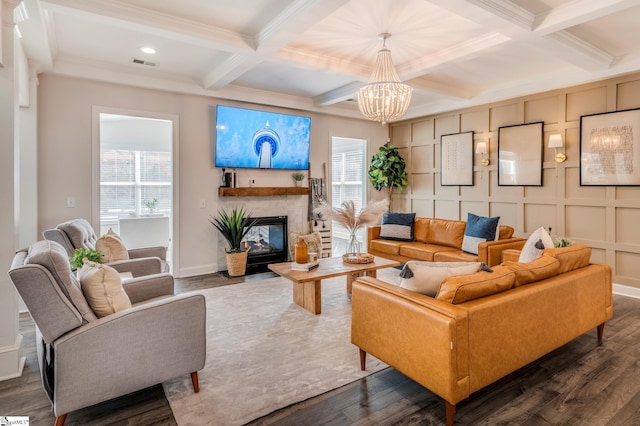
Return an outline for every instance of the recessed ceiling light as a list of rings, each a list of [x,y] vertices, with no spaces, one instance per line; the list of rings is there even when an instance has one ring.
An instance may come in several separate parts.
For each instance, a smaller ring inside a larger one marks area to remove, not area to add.
[[[156,52],[157,51],[153,48],[149,47],[143,47],[139,49],[144,53],[149,54],[155,54]]]

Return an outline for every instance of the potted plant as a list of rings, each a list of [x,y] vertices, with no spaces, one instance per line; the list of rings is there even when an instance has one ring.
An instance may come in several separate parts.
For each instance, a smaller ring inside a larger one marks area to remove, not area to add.
[[[70,263],[73,270],[77,270],[81,269],[84,263],[85,258],[90,261],[98,263],[101,263],[103,255],[104,254],[93,249],[77,248],[74,251],[72,256],[69,256]]]
[[[243,239],[258,219],[253,218],[242,208],[238,208],[234,207],[230,214],[223,209],[219,210],[217,217],[213,217],[209,219],[210,223],[219,231],[228,243],[228,249],[225,249],[225,257],[229,276],[240,276],[245,275],[248,251],[242,249],[241,244]]]
[[[398,153],[398,149],[389,142],[378,149],[380,150],[372,157],[370,168],[368,174],[369,178],[375,189],[379,191],[383,188],[388,188],[388,197],[390,198],[394,187],[401,191],[408,185],[407,175],[405,170],[406,164],[404,160]]]
[[[154,212],[157,206],[158,202],[159,202],[157,198],[152,199],[154,200],[144,202],[144,204],[148,210],[149,212],[149,214],[154,214]]]
[[[300,187],[302,183],[306,176],[304,173],[300,172],[295,172],[291,174],[292,179],[294,180],[295,184],[296,187]]]

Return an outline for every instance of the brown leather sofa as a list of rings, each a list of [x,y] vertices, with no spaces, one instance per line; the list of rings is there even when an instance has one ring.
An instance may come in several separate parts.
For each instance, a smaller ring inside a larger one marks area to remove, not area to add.
[[[462,246],[466,224],[465,221],[431,218],[416,217],[414,223],[414,242],[380,239],[381,225],[368,227],[368,252],[373,255],[406,263],[411,260],[417,260],[437,262],[480,261],[490,266],[496,265],[502,262],[502,251],[506,249],[522,249],[527,239],[513,237],[514,229],[510,226],[500,225],[499,240],[483,242],[478,244],[478,255],[473,254],[462,251]]]
[[[479,272],[470,275],[446,278],[434,299],[370,277],[360,278],[353,283],[352,304],[352,343],[360,348],[361,368],[365,369],[366,353],[370,354],[390,365],[446,400],[447,425],[453,425],[456,404],[480,389],[552,351],[596,327],[598,340],[602,339],[605,322],[613,317],[611,266],[590,262],[591,248],[579,243],[568,247],[544,250],[543,255],[530,263],[506,262],[492,268],[493,272]]]

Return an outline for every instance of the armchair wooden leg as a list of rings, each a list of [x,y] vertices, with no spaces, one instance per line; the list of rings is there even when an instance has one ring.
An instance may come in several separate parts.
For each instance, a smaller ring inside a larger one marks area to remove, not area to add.
[[[365,371],[366,367],[366,353],[364,350],[360,349],[359,350],[360,362],[360,366],[362,371]]]
[[[603,324],[598,325],[597,330],[597,335],[598,341],[601,341],[603,339],[603,335],[605,323],[601,323]]]
[[[56,417],[55,424],[55,426],[63,426],[67,416],[67,414],[63,414],[61,415]]]
[[[447,401],[445,401],[446,407],[446,422],[447,426],[452,426],[454,425],[454,421],[456,406],[455,404],[452,404]]]
[[[194,390],[194,393],[199,393],[199,389],[198,374],[197,372],[192,372],[191,375],[192,382]]]

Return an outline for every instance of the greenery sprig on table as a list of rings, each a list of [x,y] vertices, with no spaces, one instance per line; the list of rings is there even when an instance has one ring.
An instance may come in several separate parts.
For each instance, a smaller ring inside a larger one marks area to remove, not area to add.
[[[69,256],[70,263],[73,270],[82,268],[84,263],[83,261],[85,258],[90,261],[98,263],[102,262],[103,253],[97,251],[93,249],[78,248],[74,250],[73,256]]]

